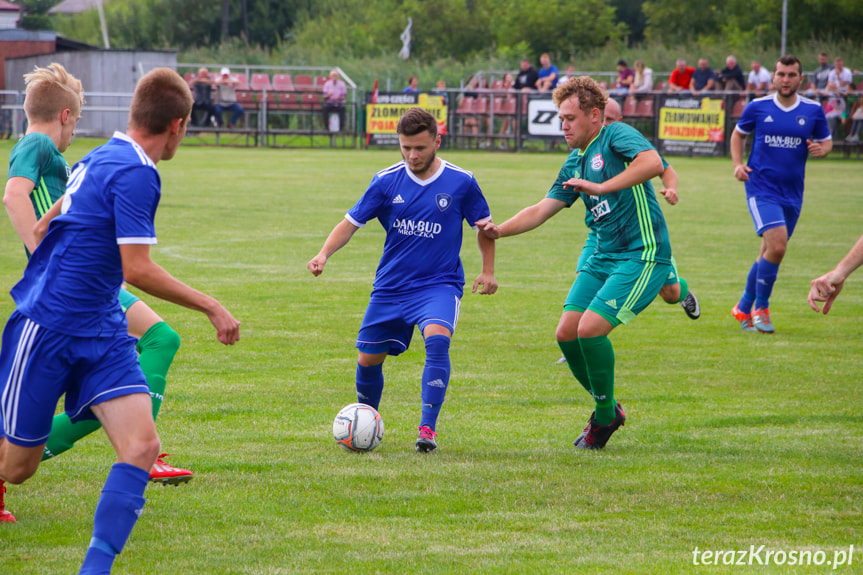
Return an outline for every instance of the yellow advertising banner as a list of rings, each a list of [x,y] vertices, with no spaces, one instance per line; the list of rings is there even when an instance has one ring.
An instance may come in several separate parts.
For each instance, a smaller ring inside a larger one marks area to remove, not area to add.
[[[366,125],[368,134],[381,135],[387,134],[396,135],[396,128],[399,118],[409,109],[417,106],[424,109],[434,116],[438,124],[438,132],[442,135],[446,133],[447,117],[447,107],[444,101],[444,96],[428,94],[419,94],[417,103],[384,103],[366,104]]]
[[[725,113],[721,99],[701,98],[699,108],[669,106],[670,101],[660,108],[659,119],[659,139],[698,142],[720,142],[724,141]],[[685,103],[694,103],[698,100],[692,99]],[[675,101],[674,104],[683,103]]]

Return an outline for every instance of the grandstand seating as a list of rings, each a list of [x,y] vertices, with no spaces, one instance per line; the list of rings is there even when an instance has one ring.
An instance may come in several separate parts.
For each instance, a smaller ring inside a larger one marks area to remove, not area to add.
[[[654,116],[654,99],[651,97],[639,100],[637,106],[635,114],[633,114],[634,117],[638,117],[651,118]]]
[[[295,89],[301,91],[310,91],[314,89],[314,81],[311,75],[295,75],[293,81]]]
[[[735,102],[732,107],[731,118],[737,118],[741,117],[744,109],[747,103],[747,102],[745,97],[739,97]]]
[[[625,98],[624,103],[622,109],[622,115],[624,119],[628,117],[635,116],[637,112],[637,100],[634,95],[630,95]]]
[[[265,73],[253,73],[250,84],[250,89],[257,91],[268,90],[266,91],[272,90],[272,88],[269,75]]]
[[[274,91],[281,92],[289,92],[294,91],[294,86],[290,74],[278,73],[273,76],[272,81],[272,87]]]

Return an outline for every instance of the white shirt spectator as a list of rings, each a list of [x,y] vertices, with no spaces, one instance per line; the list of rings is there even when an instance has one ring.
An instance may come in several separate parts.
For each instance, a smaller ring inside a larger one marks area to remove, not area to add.
[[[759,68],[758,72],[751,70],[748,77],[748,83],[754,85],[756,90],[767,90],[772,79],[770,74],[763,66]]]
[[[832,84],[838,87],[841,91],[847,91],[852,81],[852,74],[850,68],[843,68],[838,74],[835,68],[828,74],[828,84]]]
[[[636,84],[634,79],[633,87],[631,91],[640,92],[644,92],[653,90],[653,77],[652,79],[653,72],[651,68],[645,68],[643,71],[641,81],[640,83]],[[635,77],[637,80],[637,71]]]

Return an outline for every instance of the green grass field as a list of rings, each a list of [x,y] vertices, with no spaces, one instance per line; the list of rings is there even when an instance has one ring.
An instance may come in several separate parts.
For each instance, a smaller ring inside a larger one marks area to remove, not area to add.
[[[428,457],[414,453],[424,350],[417,334],[411,350],[386,362],[382,411],[387,433],[379,449],[365,455],[346,454],[331,440],[332,419],[341,407],[354,401],[355,340],[384,238],[379,225],[370,225],[330,260],[323,276],[314,279],[304,267],[377,171],[399,160],[398,151],[259,150],[190,148],[161,166],[163,189],[154,259],[179,278],[221,300],[243,323],[240,344],[223,348],[204,315],[146,298],[184,339],[171,372],[158,427],[169,462],[194,470],[195,480],[180,488],[149,486],[144,514],[113,571],[118,574],[459,573],[823,573],[833,566],[693,566],[693,550],[823,551],[828,562],[854,544],[853,563],[835,571],[863,573],[863,415],[863,283],[853,275],[829,316],[816,315],[806,304],[809,280],[833,267],[861,232],[860,163],[839,160],[809,161],[805,209],[770,302],[777,335],[743,334],[730,314],[758,248],[741,185],[733,179],[729,159],[672,159],[681,179],[679,206],[664,206],[678,267],[702,302],[703,318],[693,322],[677,307],[657,301],[629,325],[612,333],[617,359],[616,395],[627,411],[627,423],[601,452],[577,452],[571,445],[591,411],[593,402],[558,360],[554,331],[586,232],[580,205],[530,233],[498,242],[496,274],[501,288],[492,298],[466,293],[452,350],[453,377],[438,427],[440,449]],[[45,463],[29,482],[9,488],[8,503],[19,523],[0,527],[0,574],[76,573],[91,535],[93,511],[114,453],[100,432],[61,457]],[[475,172],[498,222],[543,197],[563,161],[563,155],[444,152],[440,156]],[[0,226],[0,281],[6,292],[19,277],[25,258],[10,224]],[[467,233],[463,254],[469,285],[480,269],[476,241]],[[68,151],[72,162],[98,142],[80,141]],[[0,320],[9,316],[14,306],[7,295],[0,303]],[[12,144],[1,143],[4,163]]]

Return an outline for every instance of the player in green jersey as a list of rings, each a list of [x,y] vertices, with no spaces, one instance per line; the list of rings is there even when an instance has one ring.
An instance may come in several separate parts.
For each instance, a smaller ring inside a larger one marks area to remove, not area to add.
[[[625,421],[624,411],[614,396],[614,350],[608,336],[615,327],[629,322],[655,298],[672,269],[670,245],[664,219],[650,181],[664,171],[661,158],[651,144],[635,129],[620,122],[603,127],[603,113],[607,98],[596,82],[586,76],[568,81],[553,92],[553,101],[558,108],[565,139],[572,150],[546,197],[499,225],[488,223],[480,228],[491,239],[516,235],[534,229],[580,198],[588,211],[597,240],[597,248],[578,275],[566,300],[556,335],[573,375],[594,398],[595,408],[587,427],[574,443],[579,449],[602,449],[612,435]]]
[[[24,108],[28,121],[27,133],[14,147],[11,153],[7,181],[3,201],[13,227],[23,242],[29,258],[38,244],[34,230],[37,222],[64,193],[70,169],[62,154],[71,143],[84,101],[82,83],[60,65],[55,63],[25,75],[26,90]],[[139,362],[150,386],[154,419],[158,413],[166,387],[166,376],[180,343],[179,335],[148,306],[123,288],[119,298],[127,317],[129,334],[138,339]],[[54,417],[42,460],[53,457],[72,448],[75,442],[98,429],[101,425],[95,420],[83,420],[74,424],[64,412]],[[150,475],[150,481],[175,484],[189,481],[193,476],[191,471],[173,467],[164,462],[164,453],[154,465]],[[0,522],[15,522],[14,516],[4,508],[5,485],[0,480]]]

